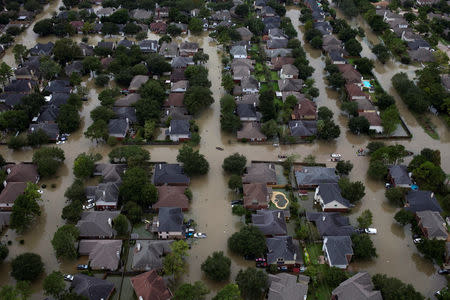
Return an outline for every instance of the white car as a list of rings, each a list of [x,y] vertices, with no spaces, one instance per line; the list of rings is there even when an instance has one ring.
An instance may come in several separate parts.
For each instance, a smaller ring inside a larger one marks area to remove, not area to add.
[[[375,234],[377,233],[377,229],[375,228],[366,228],[365,231],[365,233],[370,234]]]
[[[422,238],[417,238],[413,240],[414,244],[418,244],[422,242]]]
[[[342,157],[341,154],[336,153],[332,153],[330,156],[333,158],[341,158]]]
[[[37,191],[39,194],[43,194],[44,192],[42,190],[38,189]]]
[[[88,210],[94,207],[96,205],[94,203],[90,203],[86,205],[82,205],[84,206],[82,207],[84,210]]]
[[[69,281],[73,281],[74,277],[73,275],[67,274],[65,275],[64,276],[64,280]]]
[[[200,233],[194,233],[194,238],[206,238],[207,237],[206,234],[202,233],[198,232]]]

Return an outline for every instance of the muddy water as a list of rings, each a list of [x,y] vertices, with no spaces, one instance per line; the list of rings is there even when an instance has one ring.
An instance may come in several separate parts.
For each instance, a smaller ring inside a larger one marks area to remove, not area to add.
[[[334,118],[341,127],[341,137],[333,142],[318,142],[308,145],[283,146],[278,149],[268,145],[257,146],[235,143],[235,137],[220,132],[220,107],[219,100],[223,93],[221,86],[220,55],[217,51],[217,47],[205,34],[200,37],[177,38],[178,43],[186,39],[197,42],[211,58],[207,64],[215,103],[198,117],[202,140],[198,148],[206,157],[210,163],[210,172],[206,175],[192,180],[191,187],[194,196],[188,216],[194,218],[198,224],[199,230],[207,234],[208,238],[196,242],[190,252],[188,274],[184,276],[185,281],[205,280],[209,288],[215,292],[225,284],[217,284],[207,281],[200,270],[201,263],[214,251],[223,251],[232,258],[232,279],[240,268],[246,267],[250,264],[229,253],[226,246],[227,238],[241,226],[238,217],[232,215],[229,202],[234,196],[227,188],[227,176],[223,173],[221,165],[224,158],[236,152],[246,155],[249,160],[276,160],[279,153],[297,154],[301,159],[310,154],[316,156],[317,161],[327,162],[330,153],[338,152],[355,164],[350,179],[363,181],[366,186],[366,195],[361,203],[351,215],[352,221],[363,209],[370,209],[374,215],[374,225],[380,233],[373,238],[378,251],[379,257],[371,263],[361,264],[352,263],[352,268],[366,270],[372,273],[385,273],[413,284],[424,294],[429,295],[445,285],[445,279],[435,274],[434,266],[421,258],[411,241],[410,232],[393,223],[394,209],[385,202],[383,194],[383,185],[365,178],[368,165],[367,158],[355,156],[355,150],[366,145],[369,140],[365,137],[354,136],[346,131],[346,119],[339,115],[339,105],[336,92],[327,88],[323,78],[324,59],[320,52],[305,45],[308,58],[315,71],[313,76],[320,91],[320,96],[316,100],[319,106],[328,106],[335,114]],[[94,143],[84,138],[83,133],[92,122],[89,116],[90,111],[99,104],[97,97],[99,92],[89,80],[89,100],[82,108],[82,128],[70,137],[68,143],[59,146],[66,152],[65,166],[57,173],[57,178],[43,181],[48,186],[43,196],[43,214],[30,232],[20,237],[9,229],[2,237],[2,241],[11,240],[10,256],[0,267],[0,285],[15,283],[9,276],[10,260],[18,254],[29,251],[40,253],[45,263],[47,273],[59,269],[64,272],[74,272],[74,262],[60,262],[55,259],[50,241],[58,226],[63,224],[60,217],[64,202],[63,192],[73,181],[72,168],[75,157],[82,152],[100,153],[105,156],[110,150],[108,146]],[[416,152],[427,146],[440,149],[444,158],[448,156],[448,141],[432,141],[415,122],[413,117],[400,102],[399,107],[414,136],[412,140],[400,142],[409,149]],[[153,161],[175,162],[179,147],[148,146]],[[390,90],[390,77],[399,70],[399,66],[394,64],[385,66],[376,66],[376,74],[385,89]],[[31,150],[13,152],[2,145],[0,152],[10,161],[30,161],[32,156]],[[299,39],[303,41],[303,34],[298,22],[299,10],[290,8],[288,15],[299,32]],[[29,29],[23,34],[29,48],[34,45],[36,36]],[[41,280],[33,285],[34,299],[42,299]],[[443,158],[443,169],[448,172],[450,168],[450,163]],[[14,60],[10,53],[3,58],[10,62]],[[367,44],[364,49],[364,54],[371,55]],[[90,44],[95,42],[102,37],[90,38]],[[19,244],[20,239],[26,240],[23,246]],[[219,145],[224,151],[215,150]],[[54,40],[39,38],[38,41]],[[52,183],[56,184],[56,188],[51,188]],[[158,38],[154,34],[148,38]]]

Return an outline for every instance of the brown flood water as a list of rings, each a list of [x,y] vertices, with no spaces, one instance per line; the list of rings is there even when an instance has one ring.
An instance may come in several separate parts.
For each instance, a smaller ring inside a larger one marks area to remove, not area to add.
[[[220,108],[219,99],[224,93],[221,87],[221,58],[216,46],[205,33],[200,37],[190,37],[178,38],[178,42],[185,39],[198,42],[210,58],[207,64],[215,103],[198,117],[198,122],[202,139],[198,149],[205,155],[210,164],[210,170],[207,175],[192,179],[191,186],[194,196],[188,216],[196,220],[199,231],[204,232],[209,236],[205,239],[198,240],[193,246],[188,259],[190,271],[184,277],[184,281],[193,282],[197,280],[205,280],[213,294],[225,284],[216,284],[205,279],[200,269],[201,263],[214,251],[223,251],[232,258],[232,279],[240,269],[252,265],[227,251],[227,238],[242,226],[238,217],[232,215],[229,202],[234,197],[227,187],[227,177],[223,172],[221,166],[223,159],[229,155],[238,152],[247,156],[248,160],[276,160],[279,153],[296,154],[303,158],[312,153],[319,162],[328,162],[330,153],[338,152],[355,164],[350,179],[363,181],[366,186],[366,194],[360,206],[356,207],[351,216],[353,221],[363,209],[370,209],[374,215],[374,225],[379,232],[373,239],[379,255],[377,259],[369,263],[351,263],[352,270],[366,270],[373,274],[378,272],[397,277],[404,281],[412,284],[420,291],[429,296],[446,284],[445,278],[436,274],[436,268],[429,262],[421,258],[412,242],[409,230],[403,229],[394,224],[393,217],[396,210],[385,201],[383,184],[368,180],[366,173],[368,162],[367,158],[356,156],[355,150],[368,144],[368,137],[352,135],[346,131],[346,119],[340,116],[337,100],[337,93],[327,88],[323,78],[324,59],[320,52],[305,45],[310,64],[316,69],[313,76],[320,91],[320,96],[316,100],[319,106],[325,105],[333,111],[342,133],[340,138],[333,142],[316,142],[312,144],[275,147],[270,145],[254,146],[237,143],[233,136],[221,133],[220,128]],[[89,99],[80,112],[83,120],[81,129],[72,135],[67,143],[59,146],[65,151],[66,157],[65,166],[57,173],[57,178],[43,181],[48,187],[43,194],[43,213],[34,227],[22,236],[15,234],[13,230],[8,230],[2,235],[1,241],[11,240],[10,254],[5,262],[0,265],[0,285],[13,284],[14,280],[9,276],[11,259],[17,255],[29,251],[39,253],[43,259],[48,273],[58,269],[65,273],[73,273],[76,262],[58,262],[54,256],[50,241],[57,228],[64,223],[60,217],[64,202],[64,192],[73,180],[72,168],[74,159],[80,152],[101,153],[106,161],[107,155],[111,148],[103,144],[96,144],[85,138],[83,133],[92,122],[89,116],[90,111],[100,104],[97,98],[99,91],[89,79],[85,78],[90,89]],[[417,152],[425,146],[440,149],[444,159],[449,153],[448,140],[434,141],[425,133],[402,103],[398,101],[400,111],[413,133],[413,139],[409,141],[401,141],[409,150]],[[153,161],[175,162],[179,146],[148,146]],[[401,69],[395,63],[384,66],[376,66],[376,75],[385,89],[391,91],[390,78]],[[1,145],[1,152],[8,161],[31,161],[32,150],[12,151]],[[36,37],[31,26],[18,40],[30,47],[35,44]],[[296,28],[300,29],[298,19],[300,11],[295,8],[288,10],[288,15]],[[42,299],[42,279],[33,284],[33,299]],[[60,6],[52,4],[41,17],[51,16],[51,12]],[[14,59],[10,51],[2,60],[13,65]],[[443,168],[447,173],[450,169],[450,163],[443,159]],[[368,46],[363,43],[365,56],[372,57]],[[90,38],[89,42],[94,43],[102,38],[98,36]],[[56,38],[36,38],[43,42]],[[303,41],[303,33],[299,30],[299,39]],[[24,246],[18,243],[21,239],[25,240]],[[224,151],[215,150],[219,145]],[[149,38],[158,38],[151,33]],[[51,188],[52,183],[56,183],[56,188]]]

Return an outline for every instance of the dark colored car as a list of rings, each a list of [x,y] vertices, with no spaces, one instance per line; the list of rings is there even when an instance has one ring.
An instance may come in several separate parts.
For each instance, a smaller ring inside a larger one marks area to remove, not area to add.
[[[79,264],[81,265],[77,265],[77,270],[88,270],[89,266],[88,268],[88,265],[84,264]]]
[[[231,203],[232,207],[234,205],[243,205],[243,201],[241,200],[233,200]]]

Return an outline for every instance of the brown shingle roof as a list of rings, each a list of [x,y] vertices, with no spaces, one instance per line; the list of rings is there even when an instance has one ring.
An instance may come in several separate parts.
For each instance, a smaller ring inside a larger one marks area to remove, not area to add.
[[[138,298],[142,297],[142,300],[164,300],[169,299],[173,296],[170,291],[167,287],[162,277],[159,276],[155,270],[143,273],[131,278],[131,283],[133,287]]]
[[[265,183],[251,183],[249,184],[244,184],[243,186],[244,198],[243,196],[244,207],[248,208],[251,207],[255,207],[255,209],[264,208],[268,208],[269,196],[269,189]]]
[[[295,60],[294,58],[290,57],[275,57],[271,59],[272,67],[272,69],[276,70],[280,70],[284,64],[293,64]]]
[[[299,103],[294,107],[292,114],[293,119],[298,120],[300,120],[306,118],[310,119],[312,116],[316,116],[316,113],[317,109],[316,104],[312,101],[308,99],[304,99],[297,102]]]
[[[17,164],[7,165],[5,167],[7,171],[8,175],[6,179],[7,182],[29,182],[36,183],[39,178],[36,165],[27,163],[21,163]]]
[[[165,107],[169,107],[173,106],[178,107],[182,107],[183,105],[184,97],[184,93],[170,93],[167,99],[165,100],[164,105]]]
[[[186,187],[182,186],[163,186],[157,186],[158,192],[158,202],[153,205],[153,208],[168,207],[177,207],[186,210],[189,208],[189,200],[185,194]]]
[[[375,112],[359,112],[359,116],[364,116],[369,122],[371,126],[381,126],[382,124],[380,116]]]
[[[14,203],[14,202],[18,196],[23,194],[28,183],[24,182],[11,182],[7,184],[7,185],[0,194],[0,203],[3,204],[10,204]]]
[[[275,167],[273,164],[265,163],[252,163],[247,169],[247,173],[243,177],[243,183],[265,183],[269,184],[277,182],[276,172],[275,171]]]
[[[347,83],[360,83],[361,81],[362,76],[352,65],[348,64],[341,64],[337,65],[339,70],[342,74]]]
[[[261,139],[265,140],[267,138],[261,131],[259,123],[255,122],[243,122],[243,124],[242,129],[237,132],[237,138],[240,139],[249,139],[247,140],[256,139]]]
[[[365,92],[361,89],[361,87],[353,83],[349,84],[346,84],[345,87],[346,91],[350,98],[352,97],[367,96]]]

